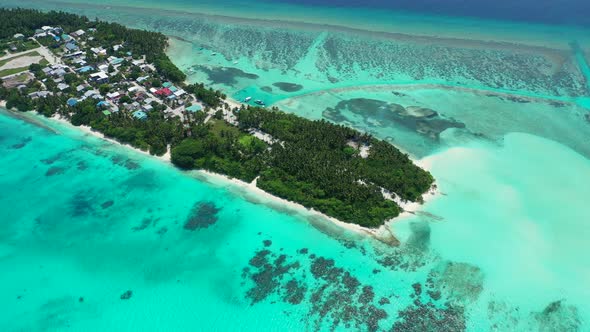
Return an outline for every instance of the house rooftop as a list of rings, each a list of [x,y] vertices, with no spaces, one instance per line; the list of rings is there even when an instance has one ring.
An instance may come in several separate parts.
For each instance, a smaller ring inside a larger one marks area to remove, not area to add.
[[[143,111],[139,111],[141,110],[133,112],[133,116],[138,119],[142,120],[147,119],[147,114]]]
[[[194,112],[201,111],[202,109],[201,105],[195,104],[191,106],[187,108],[186,107],[186,111]]]

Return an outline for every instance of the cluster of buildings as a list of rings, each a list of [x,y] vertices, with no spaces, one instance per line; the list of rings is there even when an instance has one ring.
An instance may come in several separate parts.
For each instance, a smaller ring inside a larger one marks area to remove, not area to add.
[[[168,116],[180,115],[185,110],[193,112],[200,111],[202,107],[191,94],[187,93],[181,86],[177,86],[170,82],[161,83],[161,78],[154,66],[146,61],[145,56],[139,57],[126,50],[123,44],[111,46],[107,45],[98,45],[93,36],[95,29],[79,30],[66,34],[61,27],[45,26],[35,31],[35,38],[51,36],[54,41],[50,44],[55,50],[58,46],[61,50],[53,53],[59,54],[58,64],[50,65],[42,69],[44,77],[40,82],[44,84],[49,80],[54,82],[56,88],[48,92],[46,87],[41,91],[32,92],[28,95],[32,98],[43,98],[54,94],[68,96],[67,107],[73,107],[85,100],[92,99],[105,115],[123,111],[138,119],[146,119],[149,113],[155,111],[162,111]],[[75,74],[76,79],[72,80],[71,75],[65,80],[67,74]],[[76,84],[67,84],[74,80]]]

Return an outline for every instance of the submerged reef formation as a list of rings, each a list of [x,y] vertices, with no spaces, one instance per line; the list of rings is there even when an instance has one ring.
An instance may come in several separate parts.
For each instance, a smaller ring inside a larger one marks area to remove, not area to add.
[[[433,140],[438,140],[440,133],[449,128],[465,128],[465,124],[453,119],[447,119],[431,109],[414,106],[405,107],[401,105],[374,99],[358,98],[351,99],[340,101],[335,107],[324,110],[323,115],[326,119],[339,123],[352,121],[347,115],[347,113],[361,117],[367,126],[391,126],[398,125],[414,131]]]
[[[184,229],[192,231],[199,229],[207,228],[215,224],[218,219],[217,215],[220,210],[213,202],[199,202],[194,205],[187,219],[184,224]]]
[[[304,318],[310,329],[316,331],[326,328],[333,330],[339,328],[373,331],[389,330],[394,331],[465,331],[465,311],[462,303],[446,301],[445,295],[435,295],[435,288],[443,288],[447,286],[437,284],[439,280],[432,279],[424,286],[418,281],[407,288],[408,297],[415,299],[407,305],[398,294],[390,293],[386,295],[378,295],[371,285],[362,283],[352,272],[340,267],[334,259],[315,255],[306,248],[299,249],[294,256],[272,251],[270,243],[265,241],[262,248],[251,258],[247,267],[243,268],[242,277],[247,288],[245,295],[252,305],[263,301],[282,302],[293,305],[305,304],[309,309]],[[389,318],[398,311],[398,318],[394,320],[392,327]]]
[[[277,24],[256,20],[234,20],[189,13],[169,12],[163,16],[160,9],[152,9],[113,6],[118,10],[104,11],[101,6],[86,5],[78,9],[90,16],[100,13],[100,17],[105,20],[131,24],[141,28],[159,31],[200,46],[203,52],[215,51],[216,56],[231,61],[246,59],[259,70],[264,71],[272,69],[295,76],[306,77],[311,76],[325,83],[365,81],[371,82],[420,81],[429,83],[444,82],[465,86],[480,86],[498,89],[531,91],[541,94],[573,96],[584,96],[587,92],[586,80],[576,64],[571,50],[563,50],[514,44],[467,40],[453,40],[384,33],[371,33],[347,29],[343,31],[337,27],[315,26],[311,24],[291,26],[282,22]],[[307,65],[310,54],[313,66]]]
[[[303,87],[303,86],[299,84],[294,83],[282,82],[273,83],[273,87],[274,86],[285,92],[296,92],[304,88]]]

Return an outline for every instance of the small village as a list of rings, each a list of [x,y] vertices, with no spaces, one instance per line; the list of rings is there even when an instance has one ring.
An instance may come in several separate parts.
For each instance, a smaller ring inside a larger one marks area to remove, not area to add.
[[[146,61],[146,56],[142,54],[134,54],[121,43],[113,46],[97,45],[93,36],[95,28],[65,32],[61,27],[43,26],[36,30],[34,35],[15,34],[9,48],[13,53],[0,57],[0,78],[6,88],[17,88],[33,99],[55,96],[67,97],[67,104],[62,107],[73,107],[84,100],[93,100],[96,107],[106,116],[119,112],[123,112],[138,120],[147,120],[149,112],[160,112],[167,117],[179,117],[188,129],[188,124],[197,114],[206,123],[213,117],[222,118],[230,124],[238,124],[231,110],[240,107],[239,103],[225,100],[216,108],[197,100],[193,94],[187,92],[185,83],[173,83],[167,80],[158,73],[154,65]],[[25,40],[29,49],[19,53],[17,46]],[[2,70],[5,66],[9,70]]]

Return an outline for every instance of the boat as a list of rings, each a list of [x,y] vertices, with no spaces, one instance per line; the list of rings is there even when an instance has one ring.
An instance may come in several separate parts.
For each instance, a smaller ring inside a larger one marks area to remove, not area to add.
[[[259,105],[265,105],[263,101],[261,100],[256,100],[255,103]]]
[[[244,100],[244,102],[248,102],[253,98],[251,97],[246,97]]]

